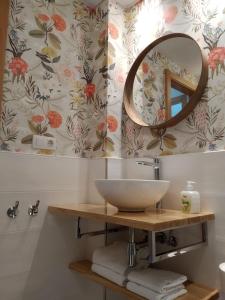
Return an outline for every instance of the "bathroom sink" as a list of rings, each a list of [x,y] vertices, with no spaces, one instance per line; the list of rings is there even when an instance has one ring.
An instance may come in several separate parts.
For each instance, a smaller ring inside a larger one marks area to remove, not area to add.
[[[105,200],[112,205],[117,207],[121,211],[143,211],[149,207],[155,207],[156,203],[165,195],[170,185],[170,181],[158,180],[150,180],[128,179],[99,179],[95,181],[96,185],[98,191]]]

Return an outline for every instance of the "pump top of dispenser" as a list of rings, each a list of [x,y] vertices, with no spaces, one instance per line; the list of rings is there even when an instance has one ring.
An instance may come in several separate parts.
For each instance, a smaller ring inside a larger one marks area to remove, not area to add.
[[[193,191],[194,190],[194,186],[192,186],[196,183],[192,181],[187,181],[186,190],[187,191]]]

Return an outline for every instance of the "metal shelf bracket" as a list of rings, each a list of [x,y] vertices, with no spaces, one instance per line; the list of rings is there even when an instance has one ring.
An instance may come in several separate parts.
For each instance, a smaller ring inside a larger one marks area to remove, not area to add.
[[[123,231],[128,230],[128,228],[124,226],[120,226],[115,228],[106,228],[103,230],[94,231],[86,232],[81,233],[81,217],[78,217],[76,221],[75,232],[75,236],[77,239],[81,239],[83,236],[87,236],[92,237],[106,234],[107,233],[115,233]]]
[[[207,222],[203,222],[201,225],[201,240],[193,244],[190,244],[184,247],[178,248],[174,250],[169,250],[165,252],[157,254],[156,243],[156,234],[163,231],[148,231],[148,242],[150,253],[148,260],[150,264],[151,264],[167,259],[177,256],[185,254],[189,252],[200,248],[207,244],[208,235],[207,226]],[[135,229],[130,227],[129,228],[125,226],[121,226],[114,228],[108,228],[108,226],[105,226],[105,229],[96,231],[81,232],[81,217],[78,217],[76,221],[76,226],[75,235],[77,239],[81,239],[83,236],[87,236],[92,237],[106,234],[111,233],[115,233],[123,231],[129,230],[128,251],[128,266],[131,268],[135,267],[136,263],[137,245],[135,242]],[[166,229],[166,231],[184,228],[191,226],[194,224],[171,228]]]
[[[207,222],[203,222],[202,224],[201,222],[201,241],[197,242],[198,243],[191,244],[181,248],[179,248],[174,251],[170,251],[158,254],[156,252],[156,233],[161,231],[153,231],[149,232],[149,241],[150,253],[149,260],[150,264],[158,262],[167,259],[177,256],[182,255],[194,250],[198,249],[207,244],[208,235],[207,226]],[[189,226],[176,227],[176,229],[188,227],[193,225],[187,225]],[[166,229],[168,230],[175,229],[173,228],[169,228],[171,229]]]

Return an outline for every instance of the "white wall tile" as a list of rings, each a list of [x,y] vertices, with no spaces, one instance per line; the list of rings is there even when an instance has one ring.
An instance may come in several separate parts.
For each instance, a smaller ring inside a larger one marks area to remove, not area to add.
[[[108,162],[109,178],[115,178],[142,179],[153,179],[154,173],[152,168],[147,166],[137,165],[136,161],[141,160],[146,160],[144,159],[110,159],[109,157]],[[146,159],[147,161],[150,159]]]
[[[8,276],[24,272],[29,271],[32,263],[34,253],[35,253],[40,232],[38,231],[28,231],[30,232],[16,233],[8,234],[0,236],[0,281],[3,276]]]
[[[6,259],[0,262],[0,295],[4,295],[4,300],[29,300],[50,299],[54,296],[54,300],[71,299],[103,299],[103,289],[99,286],[88,282],[77,274],[68,270],[67,265],[71,260],[91,257],[93,251],[96,247],[104,244],[104,237],[74,240],[75,219],[71,217],[65,217],[48,214],[47,209],[48,203],[71,202],[82,202],[105,203],[95,188],[94,179],[105,177],[105,161],[97,159],[90,162],[82,159],[58,158],[16,154],[1,153],[0,162],[3,172],[0,178],[0,253]],[[181,155],[161,158],[162,162],[162,177],[171,180],[171,187],[163,202],[164,206],[170,208],[180,208],[179,195],[187,179],[195,180],[202,197],[202,208],[216,211],[216,222],[209,225],[209,245],[199,250],[178,258],[162,262],[162,267],[176,270],[187,274],[192,279],[211,286],[219,286],[218,264],[225,260],[225,200],[225,152],[218,153]],[[109,159],[108,174],[110,178],[153,178],[153,171],[150,167],[138,166],[134,160],[119,160]],[[6,209],[16,200],[20,200],[20,211],[18,217],[14,220],[10,220],[6,215]],[[27,209],[30,204],[34,203],[37,199],[41,200],[40,211],[37,217],[31,218],[27,215]],[[90,229],[94,230],[103,228],[104,224],[96,222],[87,223],[83,222],[82,230]],[[107,291],[107,300],[120,299],[118,295]],[[19,274],[24,274],[19,280]],[[10,290],[12,286],[16,287]]]
[[[104,200],[98,192],[95,185],[95,179],[104,179],[106,175],[106,169],[105,164],[106,166],[106,160],[104,159],[93,159],[89,161],[88,174],[88,186],[87,184],[88,191],[88,197],[87,195],[88,202],[98,204],[102,204],[105,202]]]
[[[86,202],[86,193],[83,191],[75,191],[70,190],[68,191],[52,191],[12,192],[0,192],[0,235],[10,233],[17,232],[21,232],[31,230],[41,230],[45,216],[47,212],[48,205],[52,203],[69,202]],[[16,200],[20,201],[19,205],[17,217],[14,219],[9,218],[7,215],[7,211],[9,207],[14,205]],[[38,199],[40,200],[39,211],[37,215],[32,217],[28,215],[28,206],[35,204]]]
[[[15,153],[1,152],[0,159],[1,172],[0,191],[20,191],[29,190],[33,191],[48,190],[64,190],[84,189],[87,187],[88,177],[88,168],[89,160],[85,159],[76,159],[68,157],[62,157],[46,156],[27,154]]]
[[[15,275],[8,276],[0,279],[0,299],[9,300],[23,300],[23,295],[22,291],[24,290],[29,274],[28,272],[23,272],[25,273],[19,273]]]
[[[179,208],[180,206],[180,191],[184,189],[187,179],[196,181],[196,189],[200,191],[201,197],[201,204],[202,210],[209,210],[214,212],[216,216],[215,222],[210,222],[209,226],[209,239],[208,246],[182,258],[176,259],[172,262],[167,262],[168,267],[176,266],[180,270],[188,273],[192,280],[212,286],[220,286],[218,271],[218,265],[225,260],[225,229],[225,187],[224,183],[225,177],[225,152],[213,152],[215,153],[210,153],[179,155],[172,157],[166,157],[162,158],[163,172],[163,178],[170,178],[172,185],[164,200],[164,207]]]
[[[93,200],[102,201],[94,186],[95,177],[104,178],[104,160],[91,161],[84,159],[74,159],[63,157],[49,157],[10,153],[0,153],[1,172],[0,179],[0,299],[9,300],[38,300],[42,299],[67,300],[77,299],[88,300],[94,297],[102,300],[103,288],[96,284],[92,284],[68,269],[68,265],[70,261],[91,257],[94,248],[99,245],[103,245],[103,237],[88,240],[84,238],[80,240],[75,240],[75,217],[64,217],[48,213],[47,208],[49,204],[65,202],[72,203],[87,202],[91,194]],[[20,200],[19,211],[17,219],[9,219],[6,212],[10,205],[14,205],[16,200]],[[37,199],[41,200],[38,215],[34,217],[27,216],[28,206],[35,203]],[[86,231],[88,227],[95,228],[102,228],[102,223],[87,224],[83,221],[82,230]],[[89,190],[89,181],[92,182]]]

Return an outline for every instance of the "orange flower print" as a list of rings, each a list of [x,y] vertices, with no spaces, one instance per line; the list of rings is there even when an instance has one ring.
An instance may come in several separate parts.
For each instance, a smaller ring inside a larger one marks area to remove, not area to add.
[[[43,14],[38,14],[37,18],[42,22],[45,23],[47,23],[50,19],[47,15]]]
[[[28,69],[28,65],[22,58],[18,57],[14,57],[9,64],[9,70],[10,68],[14,76],[24,75],[27,71]]]
[[[62,122],[62,117],[58,112],[54,111],[49,111],[47,115],[51,128],[59,128],[61,126]]]
[[[109,23],[108,27],[109,33],[113,39],[117,39],[119,36],[119,32],[117,28],[113,23]]]
[[[107,117],[107,122],[108,128],[110,132],[115,132],[117,130],[118,126],[118,122],[116,118],[113,116],[111,115]]]
[[[106,125],[107,127],[108,128],[110,132],[115,132],[117,130],[118,126],[118,122],[116,118],[113,116],[111,115],[106,118],[106,121],[103,121],[98,124],[97,129],[100,132],[106,131]]]
[[[167,7],[164,11],[163,17],[165,21],[165,23],[169,24],[169,23],[173,22],[174,18],[175,19],[178,12],[178,10],[177,6],[173,5],[170,5],[172,6]]]
[[[84,90],[86,96],[89,97],[93,97],[96,90],[96,88],[95,84],[91,83],[88,83],[85,88],[85,92]]]
[[[66,28],[66,22],[64,20],[60,15],[54,14],[55,15],[51,15],[53,16],[51,17],[54,23],[54,25],[56,29],[57,30],[61,32],[63,32]]]
[[[32,120],[34,123],[41,124],[44,120],[44,116],[40,115],[34,115],[33,117],[32,115]]]
[[[144,62],[143,64],[142,62],[142,70],[144,74],[147,74],[149,70],[149,65],[148,64]]]
[[[105,131],[106,127],[106,126],[105,122],[102,122],[98,124],[97,129],[100,133],[101,132]]]
[[[208,59],[208,63],[212,71],[214,71],[219,65],[223,65],[224,64],[225,56],[225,47],[216,47],[218,48],[213,48],[209,54]]]
[[[66,68],[65,70],[64,68],[64,75],[67,77],[71,77],[72,75],[72,73],[70,69]]]

